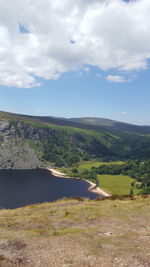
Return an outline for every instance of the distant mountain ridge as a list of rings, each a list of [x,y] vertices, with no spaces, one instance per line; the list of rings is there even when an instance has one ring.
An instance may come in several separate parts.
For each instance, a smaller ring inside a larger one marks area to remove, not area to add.
[[[15,168],[31,169],[47,165],[50,166],[71,166],[82,160],[100,159],[109,161],[110,160],[141,159],[146,159],[150,158],[150,126],[138,126],[100,118],[70,118],[72,119],[43,116],[31,116],[4,112],[0,112],[0,169]]]
[[[93,117],[73,118],[56,117],[50,116],[38,116],[26,115],[11,113],[0,111],[0,117],[8,118],[21,119],[32,121],[36,121],[38,122],[61,126],[66,126],[79,128],[91,130],[97,130],[106,129],[107,126],[109,130],[113,130],[115,129],[120,131],[124,131],[139,134],[150,134],[150,126],[141,126],[123,122],[113,120],[109,119]]]
[[[78,123],[82,123],[87,125],[91,125],[99,127],[99,126],[112,127],[117,129],[126,131],[131,132],[139,133],[144,134],[150,134],[150,126],[143,125],[143,126],[136,125],[128,123],[112,120],[103,118],[91,117],[86,117],[82,118],[71,118],[70,120]]]

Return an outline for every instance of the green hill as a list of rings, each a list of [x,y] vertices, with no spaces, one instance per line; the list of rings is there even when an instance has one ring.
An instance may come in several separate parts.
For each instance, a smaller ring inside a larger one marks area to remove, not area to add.
[[[150,144],[149,127],[135,126],[122,123],[120,124],[114,121],[95,118],[71,119],[49,117],[29,116],[4,112],[0,112],[0,168],[32,168],[44,166],[46,164],[60,166],[71,166],[77,162],[84,160],[98,159],[105,160],[146,159],[150,158]]]
[[[127,123],[120,122],[113,120],[101,118],[96,118],[89,117],[85,118],[73,118],[69,120],[74,122],[79,123],[93,127],[96,127],[98,131],[99,128],[103,126],[108,128],[111,130],[116,130],[129,132],[137,134],[150,134],[150,126],[140,126]]]
[[[59,126],[65,126],[78,128],[90,130],[101,131],[108,131],[106,130],[112,131],[116,130],[117,131],[124,132],[133,133],[137,134],[150,135],[150,126],[140,126],[127,123],[120,122],[113,120],[101,118],[95,118],[91,117],[83,118],[71,118],[69,119],[61,117],[63,118],[45,116],[32,116],[19,114],[15,114],[6,112],[0,111],[0,117],[2,118],[15,119],[19,119],[40,123],[46,123]]]

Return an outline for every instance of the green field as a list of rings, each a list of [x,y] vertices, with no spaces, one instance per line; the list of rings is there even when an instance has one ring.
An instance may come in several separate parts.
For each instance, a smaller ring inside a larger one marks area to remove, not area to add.
[[[118,195],[122,195],[129,194],[131,187],[131,182],[134,181],[133,179],[128,176],[122,175],[98,175],[97,177],[99,181],[100,185],[99,185],[101,189],[102,189],[108,193],[113,195],[117,194]],[[134,194],[137,194],[138,192],[138,190],[133,188]]]
[[[122,164],[125,162],[121,161],[115,161],[109,162],[95,161],[81,161],[78,166],[78,168],[77,166],[78,170],[84,170],[82,169],[90,170],[92,166],[93,167],[98,167],[102,165],[113,164]]]

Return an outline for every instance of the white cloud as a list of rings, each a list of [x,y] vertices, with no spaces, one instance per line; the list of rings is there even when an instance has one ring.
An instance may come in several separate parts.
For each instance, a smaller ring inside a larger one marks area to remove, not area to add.
[[[108,75],[106,78],[108,81],[116,83],[121,83],[125,82],[125,80],[123,76],[115,75]]]
[[[124,115],[128,114],[129,113],[124,111],[122,112],[120,113]]]
[[[56,79],[63,73],[69,71],[81,71],[86,66],[96,66],[103,70],[116,69],[130,71],[143,69],[147,68],[147,63],[150,56],[150,0],[138,0],[127,3],[121,0],[31,0],[22,1],[18,0],[0,0],[0,84],[8,86],[25,87],[30,87],[39,85],[38,78],[51,79]],[[20,32],[19,24],[24,30],[24,32]]]

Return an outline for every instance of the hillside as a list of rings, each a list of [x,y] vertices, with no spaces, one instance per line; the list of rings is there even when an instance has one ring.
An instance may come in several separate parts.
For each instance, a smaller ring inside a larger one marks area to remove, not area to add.
[[[55,203],[45,203],[21,208],[14,210],[0,210],[0,267],[7,267],[23,266],[32,267],[34,266],[39,267],[61,267],[85,267],[89,266],[94,267],[109,267],[113,266],[118,267],[122,266],[131,267],[139,266],[140,267],[150,267],[150,259],[149,255],[150,249],[150,240],[149,236],[150,224],[149,220],[150,206],[150,198],[141,198],[139,197],[133,200],[128,198],[120,200],[88,201],[90,200],[79,201],[74,199],[63,201],[59,201]]]
[[[32,116],[26,115],[16,114],[0,111],[0,117],[6,119],[20,119],[32,122],[43,123],[60,126],[65,126],[78,128],[83,129],[101,131],[107,130],[111,131],[115,130],[115,129],[119,131],[138,134],[149,135],[150,133],[150,126],[140,126],[127,123],[120,122],[113,120],[101,118],[92,117],[82,118],[68,118],[70,119],[64,118],[45,116]]]
[[[70,166],[82,160],[89,160],[98,158],[104,160],[144,159],[150,158],[150,136],[146,134],[142,134],[138,132],[134,133],[120,129],[114,126],[112,127],[104,125],[98,127],[94,124],[80,122],[75,122],[69,119],[61,118],[28,116],[3,112],[0,112],[0,168],[6,169],[9,168],[24,168],[24,169],[41,167],[47,165],[66,166]],[[137,126],[138,130],[140,128],[142,126]]]
[[[73,118],[69,120],[74,122],[79,123],[93,127],[97,127],[97,129],[101,129],[99,128],[103,126],[105,127],[109,127],[109,129],[123,131],[129,132],[137,134],[150,134],[150,126],[140,126],[127,123],[120,122],[113,120],[101,118],[96,118],[89,117],[85,118]]]

